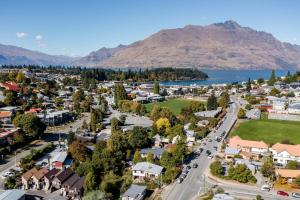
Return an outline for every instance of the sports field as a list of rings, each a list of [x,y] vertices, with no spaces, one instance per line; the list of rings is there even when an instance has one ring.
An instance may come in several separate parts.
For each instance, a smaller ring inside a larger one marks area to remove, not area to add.
[[[300,144],[300,122],[291,121],[271,120],[252,120],[240,124],[231,134],[232,136],[237,135],[241,137],[243,139],[259,141],[261,140],[269,144],[274,144],[278,142],[280,142],[284,140],[288,140],[293,143],[296,144]]]

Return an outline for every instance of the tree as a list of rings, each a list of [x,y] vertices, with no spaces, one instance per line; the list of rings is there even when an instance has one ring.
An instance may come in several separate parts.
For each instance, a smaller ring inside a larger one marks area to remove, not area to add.
[[[219,106],[225,109],[227,108],[230,101],[230,98],[228,92],[223,92],[221,95],[220,99],[219,100]]]
[[[124,84],[117,84],[115,85],[114,94],[114,102],[116,106],[120,105],[118,104],[120,100],[126,100],[126,95],[127,97],[126,91],[123,85]]]
[[[244,109],[242,108],[240,108],[238,114],[237,115],[239,119],[242,119],[246,117],[246,113]]]
[[[146,129],[142,127],[138,127],[134,126],[132,131],[129,131],[129,135],[128,140],[129,145],[133,148],[131,149],[140,149],[146,147],[150,145],[151,141],[148,137],[148,134]]]
[[[25,132],[26,136],[33,137],[35,137],[42,134],[45,130],[46,129],[46,125],[41,121],[39,117],[33,114],[19,114],[13,119],[13,123],[15,126],[20,128]]]
[[[6,105],[16,105],[16,102],[18,98],[17,97],[17,93],[13,91],[5,91],[5,95],[4,102]]]
[[[75,142],[76,137],[74,132],[72,131],[70,131],[67,137],[68,146],[69,145],[73,143],[74,140]]]
[[[89,192],[81,199],[84,200],[109,200],[109,198],[108,198],[106,193],[99,190],[95,190],[90,192]]]
[[[135,163],[135,164],[141,161],[140,151],[138,150],[136,150],[133,157],[133,163]]]
[[[154,82],[153,93],[155,94],[159,94],[160,89],[159,82],[157,81]]]
[[[300,187],[300,177],[297,177],[295,181],[296,185]]]
[[[16,77],[16,81],[19,83],[22,83],[25,79],[25,75],[20,71],[20,73],[19,71]]]
[[[221,162],[217,160],[217,161],[212,162],[210,166],[210,171],[213,175],[217,176],[221,176],[223,174],[223,170]]]
[[[256,195],[256,200],[263,200],[262,196],[260,195]]]
[[[264,78],[260,77],[257,81],[258,84],[263,84],[264,82]]]
[[[114,171],[111,171],[107,174],[105,174],[100,185],[100,190],[106,192],[110,197],[111,195],[111,199],[118,199],[120,195],[120,190],[122,178],[117,175],[112,172]]]
[[[82,143],[76,140],[77,141],[74,141],[70,146],[69,144],[69,148],[68,150],[74,159],[80,162],[82,162],[87,161],[85,160],[89,157],[88,152],[88,150],[86,146]]]
[[[264,177],[274,177],[275,175],[275,170],[273,160],[271,157],[267,157],[263,162],[263,164],[261,168],[261,172]]]
[[[214,93],[208,98],[207,103],[207,110],[216,110],[218,106],[217,99],[215,95],[214,94]]]
[[[119,124],[119,120],[118,119],[114,117],[114,118],[111,119],[111,131],[114,132],[120,129]]]
[[[94,173],[95,172],[89,172],[86,176],[84,182],[84,189],[86,192],[94,190],[94,189],[96,186],[96,179]]]
[[[126,118],[127,116],[123,114],[121,116],[120,114],[119,120],[121,125],[124,126],[126,121]]]
[[[82,125],[82,129],[88,129],[88,125],[85,119],[84,118]]]
[[[96,132],[97,126],[96,127],[97,123],[96,114],[94,110],[92,110],[90,120],[90,129],[92,132]]]
[[[270,95],[272,96],[276,96],[281,93],[280,92],[278,89],[274,88],[272,88],[271,92],[270,90]]]
[[[147,154],[146,161],[152,163],[154,163],[154,154],[152,152],[148,152]]]
[[[249,77],[247,84],[246,85],[246,91],[249,92],[250,92],[252,88],[251,85],[251,81]]]
[[[294,170],[298,168],[300,165],[297,161],[289,161],[286,166],[287,169],[294,169]]]
[[[157,120],[155,124],[158,130],[162,133],[168,133],[170,129],[171,125],[168,119],[169,118],[161,118]]]
[[[268,85],[271,86],[273,86],[276,81],[276,79],[275,70],[272,70],[271,75],[268,81]]]

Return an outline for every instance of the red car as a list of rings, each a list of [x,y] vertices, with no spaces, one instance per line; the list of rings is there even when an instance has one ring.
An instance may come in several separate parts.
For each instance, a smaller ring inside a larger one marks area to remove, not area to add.
[[[277,191],[277,195],[285,196],[289,196],[290,195],[286,192],[282,191]]]

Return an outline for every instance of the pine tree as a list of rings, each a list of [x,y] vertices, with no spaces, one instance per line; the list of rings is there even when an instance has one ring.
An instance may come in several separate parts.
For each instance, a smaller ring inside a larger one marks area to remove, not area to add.
[[[154,83],[153,93],[155,94],[159,94],[160,88],[159,83],[160,82],[156,81]]]
[[[276,79],[275,70],[272,70],[271,75],[268,81],[268,85],[271,86],[273,86],[276,81]]]
[[[208,98],[207,103],[207,110],[216,110],[218,106],[217,99],[215,95],[214,94],[214,93]]]
[[[92,132],[96,132],[97,126],[96,127],[97,123],[97,120],[95,111],[93,111],[91,112],[90,125],[90,129]]]
[[[250,92],[252,88],[251,85],[251,81],[249,77],[246,87],[246,91],[249,92]]]

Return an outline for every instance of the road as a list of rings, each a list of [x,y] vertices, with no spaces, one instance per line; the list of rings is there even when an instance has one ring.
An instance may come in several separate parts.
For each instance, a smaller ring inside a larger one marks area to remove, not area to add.
[[[238,104],[236,99],[233,96],[233,103],[229,105],[228,111],[225,118],[223,122],[216,132],[211,132],[208,136],[206,140],[207,145],[203,146],[202,144],[203,152],[198,157],[191,161],[191,163],[197,163],[199,166],[195,169],[192,168],[186,178],[180,184],[176,182],[163,191],[162,198],[168,200],[190,200],[197,199],[198,196],[205,191],[207,187],[205,179],[205,172],[208,168],[211,160],[206,156],[206,150],[210,150],[213,154],[217,153],[213,146],[217,146],[219,149],[222,141],[219,142],[215,141],[215,137],[220,137],[224,130],[228,135],[228,133],[234,124],[237,118],[237,113],[240,105]],[[208,142],[208,138],[212,140],[212,142]]]

